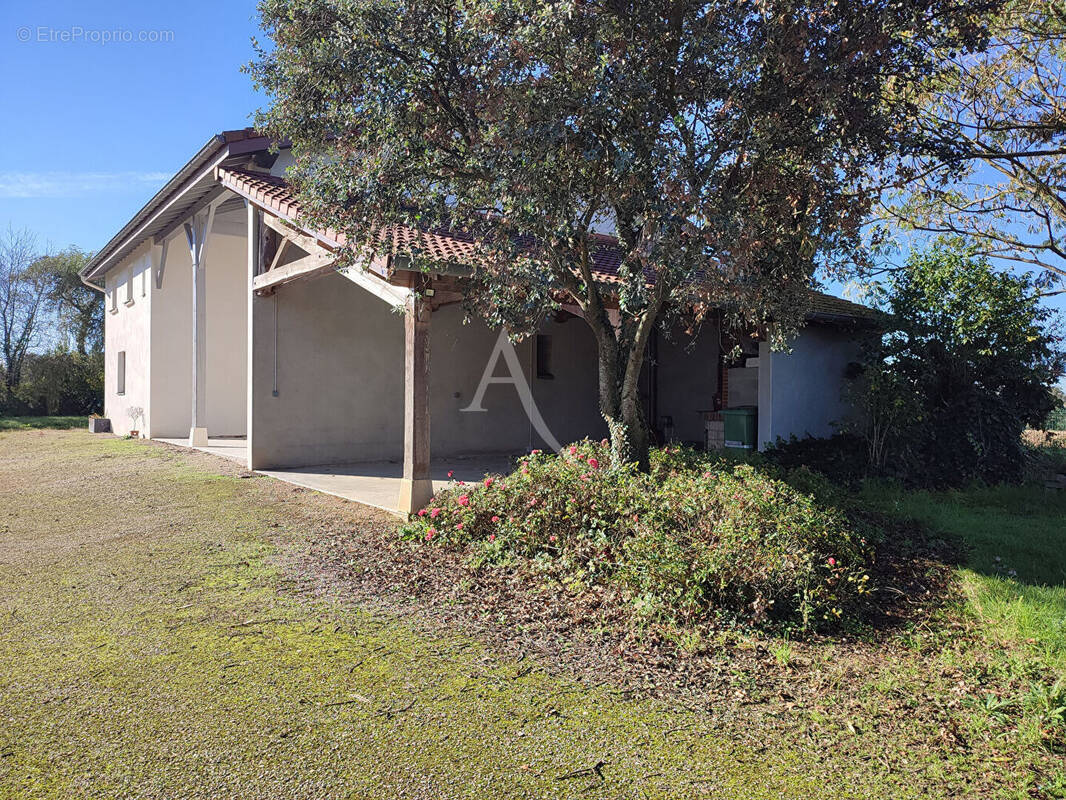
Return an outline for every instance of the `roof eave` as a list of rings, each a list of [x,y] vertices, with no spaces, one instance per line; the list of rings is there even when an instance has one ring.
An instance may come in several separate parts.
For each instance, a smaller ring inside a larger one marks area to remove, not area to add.
[[[242,131],[226,131],[212,136],[199,150],[126,224],[104,247],[100,249],[78,274],[87,285],[96,287],[92,280],[114,266],[115,254],[124,252],[129,241],[163,208],[174,198],[180,197],[197,178],[201,177],[206,166],[229,157],[257,151],[269,147],[270,141],[267,137],[256,134],[252,136],[249,128]]]

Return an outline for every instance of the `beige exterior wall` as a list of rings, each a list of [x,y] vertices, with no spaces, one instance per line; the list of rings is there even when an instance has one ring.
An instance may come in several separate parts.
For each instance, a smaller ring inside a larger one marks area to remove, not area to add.
[[[403,319],[388,304],[340,275],[332,275],[282,286],[273,297],[252,299],[254,348],[250,405],[253,427],[251,460],[255,468],[401,459],[403,439]],[[479,321],[464,325],[460,306],[447,306],[433,313],[430,332],[431,456],[437,458],[476,453],[515,453],[546,444],[534,431],[513,385],[490,385],[481,404],[485,411],[468,411],[498,337]],[[532,338],[516,346],[525,379],[550,430],[562,442],[606,433],[598,412],[594,341],[585,323],[575,319],[565,323],[546,322],[540,331],[552,337],[552,379],[536,378]],[[277,306],[277,397],[274,393],[274,302]],[[507,374],[502,359],[495,374]]]
[[[105,276],[106,297],[104,346],[105,350],[105,372],[104,413],[111,420],[113,432],[125,436],[134,426],[144,435],[149,435],[151,430],[150,376],[151,318],[151,280],[148,247],[143,247],[128,257]],[[125,353],[125,392],[119,393],[118,362],[120,353]],[[145,415],[135,421],[127,413],[131,407],[141,407]]]
[[[761,448],[774,443],[777,439],[830,436],[837,431],[835,424],[843,420],[851,409],[843,396],[846,367],[859,356],[859,344],[855,333],[843,328],[812,324],[805,327],[791,344],[791,352],[772,352],[766,343],[760,344],[758,441]]]
[[[155,437],[188,437],[191,423],[192,385],[192,283],[191,258],[182,229],[170,236],[162,284],[158,288],[151,270],[151,246],[147,243],[106,275],[108,309],[105,318],[105,410],[115,432],[124,435],[130,430],[129,406],[143,407],[146,417],[137,424],[143,434]],[[207,248],[206,275],[207,310],[207,426],[210,436],[246,434],[247,372],[246,240],[242,210],[217,217]],[[117,395],[117,357],[123,350],[126,354],[126,394]],[[133,287],[132,305],[126,305],[126,290],[132,275]],[[112,292],[117,286],[118,308],[112,312]]]

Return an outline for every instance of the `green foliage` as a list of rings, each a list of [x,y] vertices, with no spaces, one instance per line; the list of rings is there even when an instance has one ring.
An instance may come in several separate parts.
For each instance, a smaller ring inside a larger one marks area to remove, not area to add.
[[[1057,387],[1052,389],[1052,393],[1057,403],[1048,414],[1040,428],[1045,430],[1060,431],[1066,431],[1066,393]]]
[[[44,354],[28,353],[23,363],[21,381],[14,391],[0,395],[0,413],[15,415],[85,415],[101,412],[103,408],[104,362],[102,351],[85,354],[57,350]]]
[[[41,257],[34,264],[33,269],[44,281],[47,287],[45,298],[48,308],[58,319],[60,332],[65,336],[69,345],[79,354],[84,355],[90,352],[100,352],[103,347],[104,325],[104,295],[81,282],[79,272],[89,261],[91,254],[72,246],[55,254]]]
[[[438,494],[432,503],[404,526],[402,535],[411,540],[466,548],[477,564],[511,564],[527,559],[570,583],[601,584],[625,591],[637,613],[657,615],[685,623],[722,613],[754,623],[786,621],[807,628],[835,622],[854,609],[869,591],[866,567],[870,556],[867,540],[837,510],[748,464],[702,461],[690,450],[656,451],[651,475],[638,473],[630,466],[613,467],[606,444],[584,441],[555,456],[535,451],[509,476],[491,476],[476,485],[458,484]]]
[[[1036,280],[1042,288],[1059,289],[1066,274],[1066,161],[1063,157],[1066,134],[1063,111],[1066,106],[1066,12],[1060,0],[1008,0],[988,7],[989,45],[968,53],[951,47],[942,51],[940,67],[917,95],[920,112],[914,124],[943,143],[943,147],[913,152],[900,174],[890,211],[904,227],[962,236],[978,245],[984,254],[1044,268]]]
[[[1050,389],[1062,373],[1064,361],[1050,311],[1039,303],[1031,275],[1015,276],[994,271],[987,259],[941,242],[927,252],[914,254],[893,278],[886,297],[893,325],[871,349],[868,368],[856,381],[855,391],[861,415],[851,426],[866,442],[872,468],[918,485],[960,485],[975,479],[991,482],[1020,480],[1025,462],[1020,433],[1028,425],[1041,424],[1055,404]]]
[[[792,436],[788,441],[780,439],[764,451],[764,457],[771,463],[785,470],[798,470],[804,468],[815,471],[841,487],[855,488],[868,473],[868,449],[863,438],[851,433],[839,433],[830,437],[822,438],[808,436],[803,438]]]

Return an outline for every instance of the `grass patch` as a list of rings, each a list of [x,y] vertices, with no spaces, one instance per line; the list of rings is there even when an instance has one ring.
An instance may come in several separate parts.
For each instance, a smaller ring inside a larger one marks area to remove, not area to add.
[[[0,431],[16,431],[53,429],[60,430],[78,429],[87,426],[87,416],[22,416],[6,417],[0,416]]]
[[[862,491],[862,501],[896,517],[916,520],[935,532],[958,539],[966,546],[965,565],[959,569],[962,586],[969,600],[969,610],[983,622],[985,633],[992,642],[1006,640],[1039,654],[1051,668],[1066,676],[1066,492],[1050,492],[1037,485],[982,487],[943,492],[905,492],[893,486],[870,484]]]

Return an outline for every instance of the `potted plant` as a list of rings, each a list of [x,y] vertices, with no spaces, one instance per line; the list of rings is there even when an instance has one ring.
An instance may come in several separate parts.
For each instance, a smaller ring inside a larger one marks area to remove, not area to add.
[[[132,406],[127,409],[127,413],[131,420],[131,429],[129,432],[129,438],[138,438],[140,434],[137,428],[137,422],[143,415],[143,408],[135,406]]]

